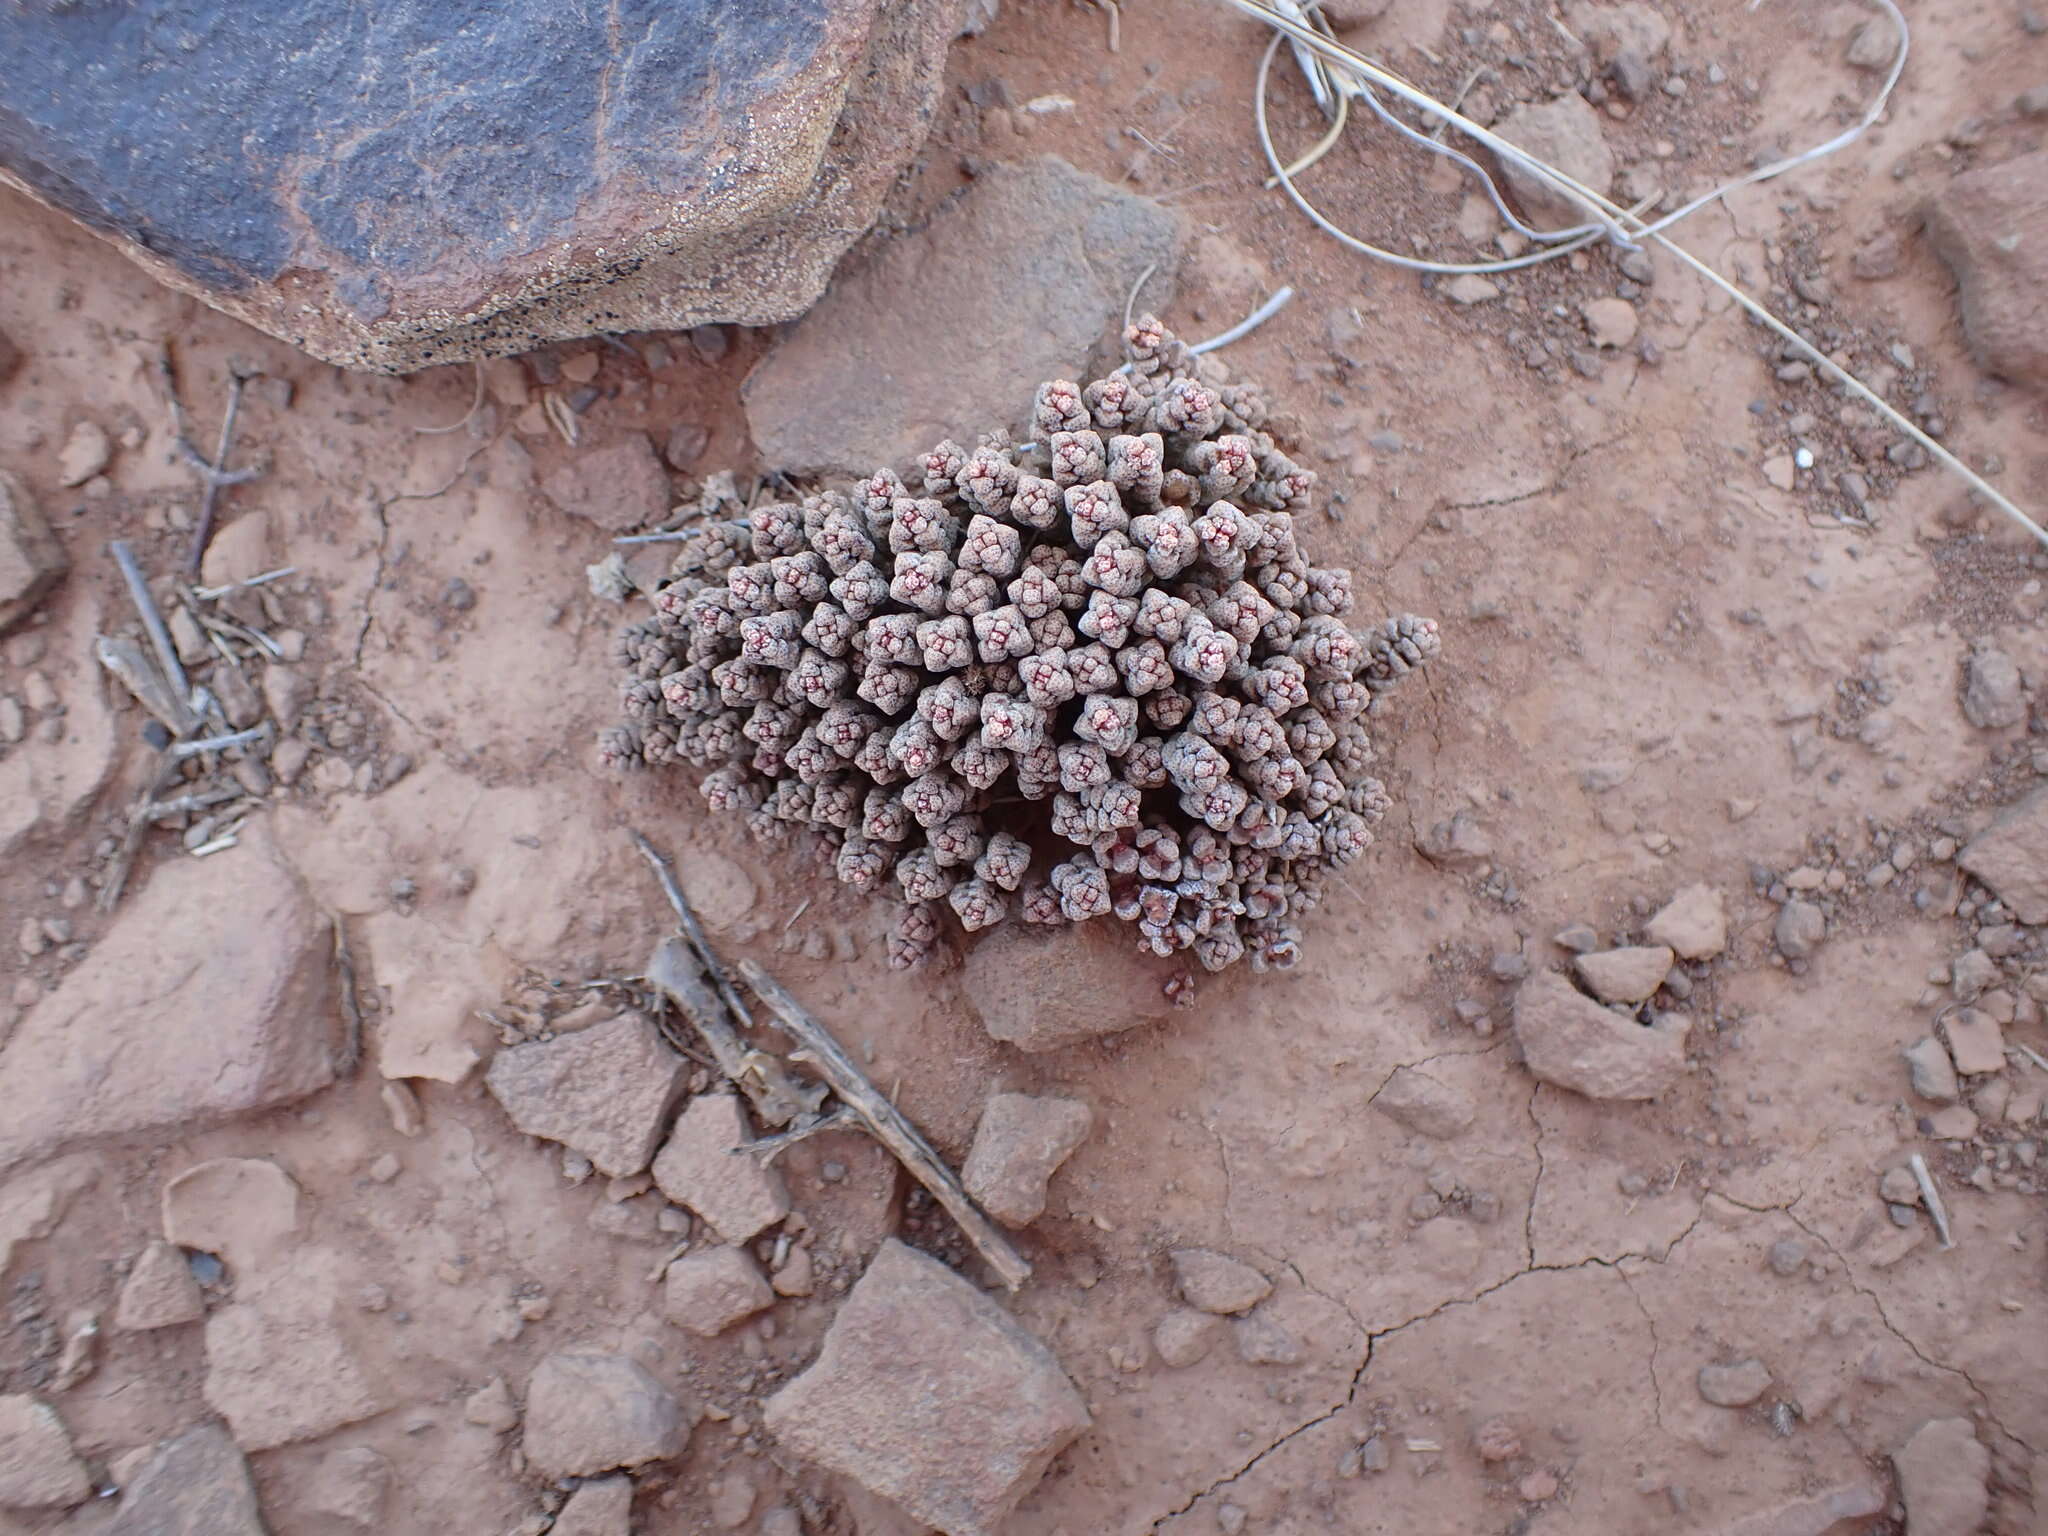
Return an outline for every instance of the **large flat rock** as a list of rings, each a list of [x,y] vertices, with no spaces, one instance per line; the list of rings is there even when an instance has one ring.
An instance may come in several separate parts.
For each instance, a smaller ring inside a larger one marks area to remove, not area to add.
[[[597,8],[521,1],[481,9],[444,0],[395,0],[367,10],[343,0],[277,0],[259,18],[221,0],[141,0],[120,6],[0,6],[0,176],[77,217],[158,277],[329,361],[388,372],[512,352],[565,336],[721,321],[768,323],[803,311],[925,135],[956,16],[957,0],[758,0],[618,0]]]
[[[25,1016],[0,1056],[0,1079],[9,1085],[7,1113],[0,1117],[0,1170],[76,1143],[196,1127],[295,1101],[334,1080],[337,1021],[327,923],[274,853],[261,819],[245,830],[241,847],[206,859],[172,858],[121,909],[112,927],[72,973]]]
[[[1102,930],[1103,924],[1078,924],[1046,933],[1008,924],[983,937],[968,954],[961,977],[967,1004],[991,1036],[1029,1052],[1052,1051],[1166,1018],[1172,1010],[1163,988],[1169,967]]]
[[[559,1142],[587,1156],[608,1177],[626,1177],[646,1169],[683,1091],[688,1066],[643,1015],[624,1014],[575,1032],[500,1049],[487,1072],[486,1084],[521,1132]]]
[[[205,1324],[206,1374],[203,1385],[206,1402],[225,1420],[237,1446],[251,1453],[324,1436],[336,1428],[373,1416],[391,1406],[391,1399],[334,1320],[335,1299],[323,1276],[302,1287],[290,1277],[275,1277],[250,1300],[235,1300],[213,1312]]]
[[[743,389],[750,427],[766,464],[794,472],[864,474],[924,451],[948,436],[969,444],[984,431],[1023,424],[1040,380],[1080,376],[1091,351],[1120,323],[1131,282],[1149,266],[1145,304],[1162,310],[1170,297],[1180,231],[1177,216],[1153,200],[1119,189],[1052,156],[992,169],[922,228],[891,243],[866,267],[842,275],[831,291],[754,369]]]
[[[916,1520],[952,1536],[989,1536],[1033,1487],[1055,1455],[1092,1423],[1085,1405],[1050,1351],[997,1303],[937,1261],[892,1240],[885,1242],[835,1317],[816,1362],[767,1404],[764,1423],[784,1446],[894,1502]]]

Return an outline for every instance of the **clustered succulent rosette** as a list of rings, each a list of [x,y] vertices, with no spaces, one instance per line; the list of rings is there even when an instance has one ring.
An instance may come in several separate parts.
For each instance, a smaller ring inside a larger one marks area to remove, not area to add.
[[[707,769],[701,792],[714,810],[740,813],[764,840],[808,828],[831,845],[838,878],[857,889],[901,899],[889,956],[900,967],[924,960],[951,914],[969,932],[1015,917],[1045,926],[1113,916],[1135,925],[1143,947],[1220,970],[1248,955],[1255,969],[1291,965],[1300,952],[1296,918],[1319,899],[1325,871],[1359,857],[1388,806],[1365,723],[1374,698],[1438,651],[1435,623],[1408,615],[1353,629],[1350,572],[1311,565],[1298,544],[1294,517],[1310,504],[1315,478],[1275,446],[1257,389],[1222,381],[1148,315],[1126,330],[1127,368],[1083,387],[1058,379],[1038,388],[1028,445],[995,431],[970,449],[948,440],[921,458],[909,484],[894,471],[699,526],[683,544],[649,617],[620,635],[626,723],[603,734],[600,754],[618,766],[683,762]]]

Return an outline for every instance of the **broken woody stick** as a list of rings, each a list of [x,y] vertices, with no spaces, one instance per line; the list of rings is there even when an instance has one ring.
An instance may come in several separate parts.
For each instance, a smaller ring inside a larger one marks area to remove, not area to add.
[[[684,895],[670,862],[636,831],[632,839],[653,870],[678,919],[681,935],[662,938],[648,962],[645,979],[693,1023],[722,1074],[746,1095],[765,1125],[792,1127],[786,1133],[758,1141],[751,1150],[774,1152],[793,1142],[852,1121],[867,1129],[952,1216],[963,1234],[1010,1291],[1020,1289],[1032,1269],[982,1211],[912,1123],[865,1076],[832,1035],[756,963],[743,960],[740,970],[752,992],[776,1015],[777,1026],[799,1043],[789,1059],[812,1067],[824,1084],[795,1085],[780,1058],[746,1043],[738,1029],[754,1022]],[[822,1117],[818,1113],[828,1089],[842,1107]]]
[[[738,1033],[722,1000],[691,946],[682,938],[668,935],[659,942],[645,969],[646,980],[664,995],[694,1024],[718,1068],[749,1100],[765,1125],[783,1126],[800,1123],[813,1114],[823,1091],[804,1093],[791,1082],[779,1058],[749,1046]]]
[[[1018,1290],[1031,1275],[1031,1267],[986,1217],[912,1123],[866,1077],[833,1036],[753,960],[740,961],[740,975],[772,1012],[781,1028],[800,1043],[791,1059],[813,1067],[883,1146],[895,1156],[954,1219],[967,1238],[1010,1290]]]

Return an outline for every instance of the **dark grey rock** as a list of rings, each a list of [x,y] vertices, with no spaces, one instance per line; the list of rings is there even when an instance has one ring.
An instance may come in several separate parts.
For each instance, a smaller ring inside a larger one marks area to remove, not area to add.
[[[1980,729],[1995,730],[2017,725],[2025,720],[2027,712],[2020,670],[2009,654],[1986,642],[1974,649],[1966,664],[1962,708],[1970,723]]]
[[[278,0],[259,19],[220,0],[136,0],[136,4],[4,6],[0,18],[0,167],[39,198],[76,216],[158,277],[330,361],[388,372],[524,350],[541,341],[599,332],[787,319],[805,309],[925,135],[957,9],[951,0],[766,0],[735,6],[712,0],[619,0],[605,8],[522,1],[477,9],[439,0],[392,0],[367,11],[341,0]]]
[[[1811,957],[1825,939],[1827,928],[1825,915],[1817,904],[1794,897],[1782,906],[1774,925],[1774,940],[1779,951],[1789,960],[1803,960]]]

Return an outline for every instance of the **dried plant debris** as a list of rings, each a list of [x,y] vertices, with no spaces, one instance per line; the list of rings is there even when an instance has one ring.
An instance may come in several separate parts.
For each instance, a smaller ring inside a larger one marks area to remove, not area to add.
[[[1436,624],[1407,614],[1354,629],[1351,573],[1312,565],[1298,543],[1294,518],[1312,503],[1315,479],[1275,444],[1256,388],[1219,381],[1149,315],[1127,329],[1128,368],[1084,387],[1056,379],[1037,390],[1031,444],[994,431],[970,449],[948,440],[923,457],[909,483],[887,468],[857,485],[756,506],[744,520],[708,520],[684,542],[648,619],[622,631],[625,723],[602,734],[600,756],[617,767],[682,762],[708,769],[701,791],[714,809],[742,814],[763,840],[807,830],[828,843],[841,881],[904,904],[889,947],[896,966],[922,961],[951,917],[969,932],[1012,918],[1048,926],[1112,915],[1137,926],[1143,946],[1220,970],[1249,955],[1255,969],[1290,965],[1298,956],[1297,918],[1319,899],[1326,871],[1359,856],[1389,805],[1365,722],[1375,697],[1438,652]]]

